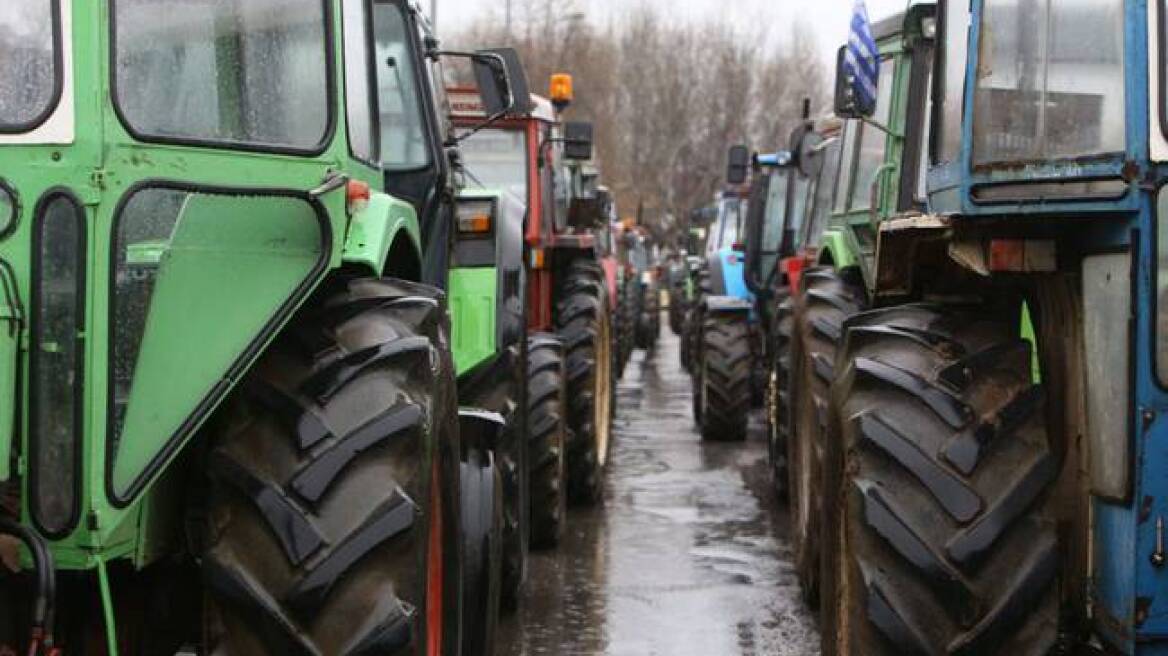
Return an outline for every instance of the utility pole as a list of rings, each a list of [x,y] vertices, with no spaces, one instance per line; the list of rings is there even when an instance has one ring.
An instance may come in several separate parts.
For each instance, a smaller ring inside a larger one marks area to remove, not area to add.
[[[438,0],[431,0],[431,4],[430,19],[433,31],[437,34],[437,8]]]
[[[505,24],[506,34],[509,38],[511,36],[512,22],[512,0],[506,0],[505,5]]]

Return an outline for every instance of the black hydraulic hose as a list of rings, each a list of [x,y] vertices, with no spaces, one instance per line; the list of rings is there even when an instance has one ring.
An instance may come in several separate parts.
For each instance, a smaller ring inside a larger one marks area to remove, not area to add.
[[[56,572],[53,557],[45,542],[34,532],[11,519],[0,517],[0,534],[7,534],[20,539],[28,548],[32,556],[37,579],[37,592],[33,607],[33,628],[35,633],[41,633],[36,629],[42,629],[46,639],[46,646],[51,646],[51,637],[54,618],[56,585]]]

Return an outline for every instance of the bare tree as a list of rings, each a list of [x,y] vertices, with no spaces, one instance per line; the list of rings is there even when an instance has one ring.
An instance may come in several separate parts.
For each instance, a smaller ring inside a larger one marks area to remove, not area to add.
[[[578,0],[526,0],[514,3],[511,34],[497,15],[454,38],[463,47],[513,46],[521,52],[533,92],[539,92],[554,72],[569,72],[574,78],[577,99],[566,115],[568,120],[592,120],[595,125],[595,154],[606,184],[614,191],[622,217],[643,210],[648,221],[670,224],[649,226],[656,230],[677,229],[673,217],[686,217],[692,209],[708,204],[724,181],[727,147],[743,143],[761,152],[785,148],[791,130],[798,124],[803,98],[809,98],[816,114],[826,108],[829,81],[807,28],[793,24],[787,37],[768,51],[759,48],[763,34],[737,30],[724,23],[675,25],[659,10],[643,4],[632,8],[620,19],[602,27],[581,18]]]

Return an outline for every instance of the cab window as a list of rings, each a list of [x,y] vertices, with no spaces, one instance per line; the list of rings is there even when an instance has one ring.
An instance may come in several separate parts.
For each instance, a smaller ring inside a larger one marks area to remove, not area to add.
[[[396,3],[379,2],[374,5],[373,25],[374,31],[379,133],[381,163],[389,170],[413,170],[427,167],[431,162],[431,155],[419,88],[419,78],[412,49],[408,23],[403,9]]]
[[[131,133],[144,140],[191,142],[257,149],[308,151],[320,150],[328,139],[330,103],[325,1],[319,0],[116,0],[113,10],[115,50],[115,99],[124,124]]]
[[[855,127],[860,130],[860,142],[853,182],[849,211],[871,209],[873,185],[881,181],[877,178],[884,163],[886,147],[888,139],[885,131],[868,123],[857,123]],[[882,126],[887,127],[891,113],[891,105],[894,67],[894,59],[883,59],[879,75],[876,106],[872,120]]]
[[[849,120],[844,123],[842,145],[839,149],[840,155],[838,159],[838,174],[836,182],[836,190],[834,196],[834,213],[845,213],[847,208],[853,168],[855,163],[855,154],[856,136],[859,130],[859,120]]]
[[[368,29],[367,0],[345,0],[343,7],[346,105],[349,145],[353,157],[368,162],[376,162],[378,157],[374,136],[376,129],[374,118],[376,107],[371,89],[370,67],[372,63]]]
[[[1047,161],[1123,152],[1125,144],[1125,95],[1123,61],[1123,26],[1124,4],[1122,0],[1078,0],[1074,2],[1023,3],[1018,0],[985,0],[981,24],[981,59],[974,92],[973,164]]]
[[[59,7],[56,0],[8,0],[0,14],[0,132],[26,132],[35,128],[47,118],[58,101],[61,92]]]

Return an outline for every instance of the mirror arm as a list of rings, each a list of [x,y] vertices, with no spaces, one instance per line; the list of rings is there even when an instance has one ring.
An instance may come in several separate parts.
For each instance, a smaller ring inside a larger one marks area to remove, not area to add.
[[[507,116],[505,111],[496,114],[488,118],[478,125],[461,134],[455,135],[447,139],[444,145],[446,147],[455,147],[467,139],[481,131],[490,127]]]
[[[886,134],[895,138],[904,138],[905,135],[901,134],[882,124],[868,117],[860,117],[860,119],[864,124],[875,128]]]

